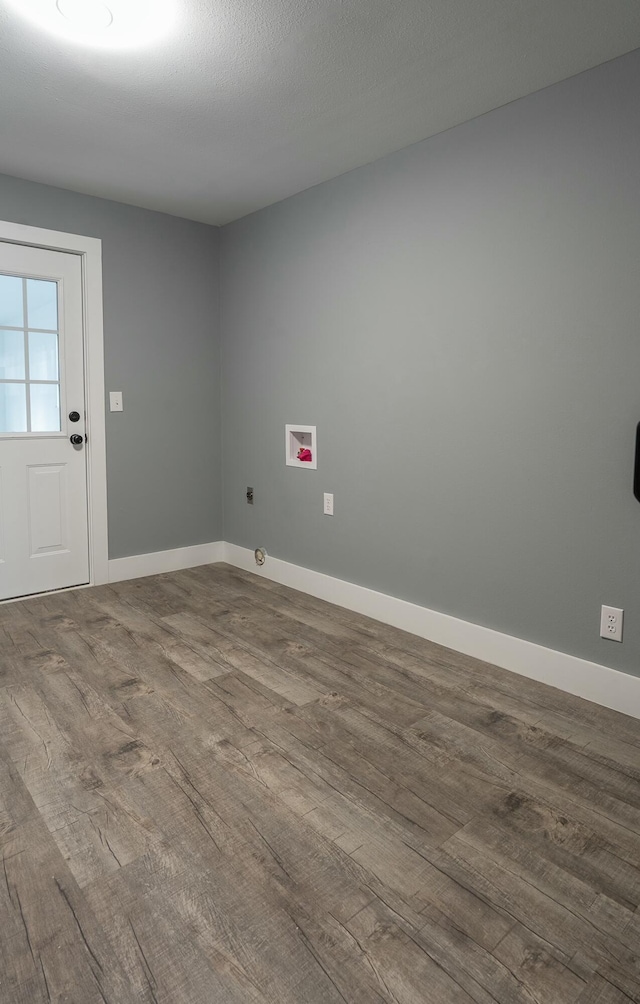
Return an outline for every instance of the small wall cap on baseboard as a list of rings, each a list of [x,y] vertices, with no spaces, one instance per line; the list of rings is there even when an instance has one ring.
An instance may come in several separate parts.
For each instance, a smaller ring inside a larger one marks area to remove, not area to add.
[[[256,565],[261,566],[265,564],[267,556],[267,552],[265,548],[261,547],[257,547],[254,552],[254,554]]]

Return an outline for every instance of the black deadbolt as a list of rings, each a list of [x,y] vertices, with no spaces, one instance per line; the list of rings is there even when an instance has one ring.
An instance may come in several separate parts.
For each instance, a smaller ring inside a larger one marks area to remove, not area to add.
[[[77,411],[72,411],[69,415],[69,420],[74,423],[78,422],[79,421],[81,416],[80,415]]]
[[[70,442],[75,446],[82,445],[83,441],[83,436],[79,434],[74,434],[70,436]]]

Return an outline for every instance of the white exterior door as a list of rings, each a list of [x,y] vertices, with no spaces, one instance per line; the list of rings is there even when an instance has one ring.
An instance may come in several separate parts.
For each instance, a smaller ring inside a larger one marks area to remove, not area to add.
[[[89,582],[89,576],[82,283],[80,255],[0,242],[0,600]]]

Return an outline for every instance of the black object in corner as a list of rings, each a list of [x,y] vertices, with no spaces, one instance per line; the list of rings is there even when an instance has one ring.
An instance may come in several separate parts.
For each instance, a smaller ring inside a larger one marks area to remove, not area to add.
[[[633,493],[640,503],[640,423],[639,421],[636,431],[636,462],[633,474]]]

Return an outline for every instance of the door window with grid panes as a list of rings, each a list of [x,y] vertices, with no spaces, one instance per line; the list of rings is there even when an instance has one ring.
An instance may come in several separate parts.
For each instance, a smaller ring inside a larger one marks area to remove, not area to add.
[[[0,434],[61,432],[58,285],[56,281],[0,273]]]

